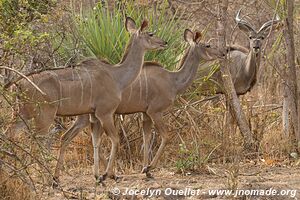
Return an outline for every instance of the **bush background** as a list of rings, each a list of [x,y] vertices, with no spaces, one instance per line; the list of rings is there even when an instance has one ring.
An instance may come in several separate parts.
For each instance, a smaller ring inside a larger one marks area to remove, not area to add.
[[[176,65],[185,46],[182,35],[185,28],[202,31],[205,35],[205,40],[216,37],[216,25],[217,1],[196,1],[190,0],[148,1],[144,0],[136,1],[116,15],[116,1],[108,1],[107,7],[109,12],[101,11],[101,3],[96,4],[92,0],[66,1],[45,0],[41,1],[29,0],[20,1],[16,0],[0,0],[0,64],[19,70],[25,74],[35,71],[62,66],[72,65],[88,56],[94,56],[105,59],[112,63],[117,63],[120,57],[129,36],[124,31],[122,20],[125,14],[134,13],[133,18],[140,22],[143,17],[148,18],[152,24],[158,23],[161,29],[157,29],[154,25],[148,30],[157,30],[157,34],[170,42],[170,47],[164,52],[148,54],[147,59],[160,61],[167,69],[176,70]],[[165,116],[165,120],[174,135],[160,162],[161,167],[170,168],[179,173],[200,172],[204,170],[206,165],[234,163],[236,157],[244,157],[241,144],[242,140],[238,128],[231,127],[227,118],[226,104],[223,96],[218,96],[210,101],[203,101],[208,97],[202,96],[197,86],[201,80],[196,80],[186,93],[180,97],[173,108]],[[251,91],[240,98],[253,132],[260,143],[258,152],[253,156],[253,160],[263,160],[272,163],[289,163],[294,159],[290,156],[294,151],[292,145],[293,137],[283,134],[282,126],[282,115],[283,85],[287,79],[286,74],[286,67],[285,43],[282,36],[282,29],[273,31],[264,46],[257,83]],[[59,144],[60,133],[54,134],[55,141],[51,152],[46,152],[39,144],[35,138],[23,136],[27,143],[10,141],[1,136],[0,166],[1,180],[7,180],[1,183],[0,193],[13,195],[12,182],[23,185],[23,192],[34,189],[39,190],[36,180],[47,186],[52,173]],[[123,120],[116,115],[116,122],[122,138],[117,163],[117,171],[127,173],[141,169],[142,153],[141,118],[139,114],[125,116]],[[228,32],[233,34],[228,35],[228,40],[248,47],[248,39],[243,33],[235,28],[234,17],[238,9],[243,8],[242,13],[247,15],[247,19],[257,28],[272,18],[277,1],[271,0],[230,1],[229,10]],[[92,145],[88,129],[73,141],[66,156],[66,170],[73,168],[90,168],[92,161]],[[0,101],[1,110],[0,117],[0,130],[2,133],[11,121],[12,107],[15,107],[14,93],[5,91],[0,87],[1,96]],[[294,28],[297,63],[297,70],[299,70],[299,53],[300,1],[296,0]],[[106,30],[97,28],[103,24],[111,31],[117,29],[123,35],[105,35],[114,38],[113,44],[103,37]],[[1,84],[16,78],[15,74],[9,72],[1,71]],[[160,136],[154,132],[153,137],[151,154],[156,151],[160,142]],[[103,146],[102,151],[108,156],[110,141],[105,137],[102,142]],[[65,127],[71,124],[74,118],[56,119]],[[105,19],[100,16],[106,14],[116,19],[115,24],[99,19]],[[173,29],[163,25],[174,20]],[[115,48],[107,49],[103,45],[114,45]],[[216,41],[212,40],[212,45],[216,45]]]

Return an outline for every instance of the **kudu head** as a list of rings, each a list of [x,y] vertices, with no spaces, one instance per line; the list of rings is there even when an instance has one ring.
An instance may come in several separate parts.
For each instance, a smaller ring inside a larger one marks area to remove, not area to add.
[[[192,49],[193,47],[196,54],[197,56],[202,58],[207,61],[210,61],[215,59],[220,58],[225,56],[225,54],[218,49],[216,48],[211,47],[209,43],[204,43],[200,42],[202,36],[201,32],[195,32],[195,33],[188,29],[187,28],[184,32],[184,40],[189,43]]]
[[[166,42],[160,38],[155,36],[153,33],[145,31],[148,26],[148,21],[146,20],[143,21],[140,28],[137,28],[136,25],[135,21],[131,18],[130,17],[126,17],[125,26],[127,31],[132,34],[134,38],[139,39],[140,45],[146,49],[144,50],[154,50],[163,49],[166,47],[167,43],[168,42]]]
[[[258,31],[255,30],[252,25],[245,20],[241,19],[240,16],[241,9],[240,9],[237,14],[235,20],[240,30],[247,34],[249,38],[250,42],[250,51],[252,51],[256,54],[260,52],[261,48],[262,42],[266,37],[268,33],[268,31],[270,31],[271,26],[277,24],[280,20],[277,14],[276,17],[276,18],[277,19],[268,21],[262,25]]]

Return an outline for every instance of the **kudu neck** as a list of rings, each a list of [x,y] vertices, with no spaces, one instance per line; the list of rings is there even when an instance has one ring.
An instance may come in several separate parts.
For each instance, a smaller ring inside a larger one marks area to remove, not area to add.
[[[121,63],[115,68],[114,75],[115,79],[118,83],[120,89],[123,90],[133,83],[140,73],[141,72],[144,59],[145,49],[142,45],[138,38],[135,36],[131,36],[134,38],[132,38],[130,43],[127,48]]]
[[[256,75],[260,64],[260,61],[261,51],[255,53],[252,49],[247,56],[245,66],[245,74],[247,75],[247,79],[256,79]]]
[[[183,59],[182,58],[182,63],[178,72],[173,72],[173,79],[175,87],[176,93],[176,94],[183,93],[192,83],[196,75],[196,74],[200,61],[203,60],[202,58],[196,55],[195,47],[190,47],[187,52]]]

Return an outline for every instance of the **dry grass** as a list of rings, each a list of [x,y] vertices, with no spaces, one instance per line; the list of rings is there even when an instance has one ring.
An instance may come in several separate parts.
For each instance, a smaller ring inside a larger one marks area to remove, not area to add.
[[[2,200],[32,200],[34,197],[34,195],[28,185],[27,185],[16,176],[10,175],[8,174],[0,168],[0,196]]]

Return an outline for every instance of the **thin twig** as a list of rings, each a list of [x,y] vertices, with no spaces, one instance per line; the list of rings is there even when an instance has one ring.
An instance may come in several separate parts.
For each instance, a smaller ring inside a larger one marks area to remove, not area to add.
[[[55,68],[51,67],[50,69],[50,67],[37,70],[30,72],[26,74],[23,74],[27,77],[35,74],[38,74],[44,71],[51,70],[55,70],[64,69],[68,67],[69,66],[65,66],[63,67],[57,67]],[[19,77],[9,82],[4,85],[4,88],[7,88],[19,81],[25,77]]]
[[[26,79],[29,83],[37,89],[42,95],[46,95],[46,93],[45,93],[34,83],[26,76],[17,70],[15,70],[15,69],[4,66],[0,66],[0,69],[6,69],[14,72]]]
[[[199,2],[188,2],[181,0],[175,0],[178,2],[183,4],[194,5],[200,5],[205,1],[203,0]]]

